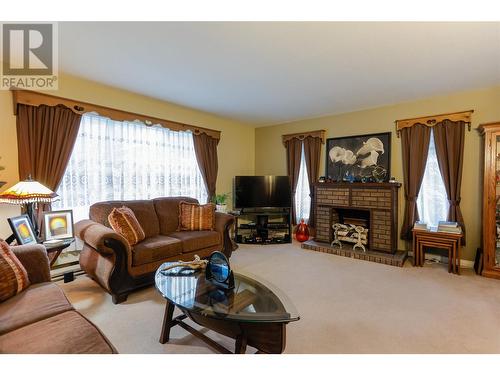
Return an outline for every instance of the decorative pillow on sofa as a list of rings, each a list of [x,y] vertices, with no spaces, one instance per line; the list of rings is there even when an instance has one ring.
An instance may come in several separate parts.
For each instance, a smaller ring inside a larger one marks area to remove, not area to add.
[[[125,206],[120,207],[122,208],[114,208],[108,216],[108,220],[113,230],[123,236],[131,246],[132,246],[145,239],[145,233],[132,210]]]
[[[12,251],[9,245],[4,241],[0,239],[0,302],[14,296],[27,288],[30,284],[29,278],[26,270],[19,260]]]
[[[215,205],[211,203],[203,205],[181,201],[179,204],[179,231],[190,231],[215,230]]]

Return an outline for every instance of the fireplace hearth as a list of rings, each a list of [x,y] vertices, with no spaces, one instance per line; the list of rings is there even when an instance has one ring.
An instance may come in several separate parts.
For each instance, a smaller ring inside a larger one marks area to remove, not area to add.
[[[316,220],[316,231],[315,242],[330,244],[334,238],[333,224],[337,223],[361,226],[368,229],[367,249],[372,253],[382,252],[380,253],[394,254],[397,249],[397,233],[398,195],[399,183],[317,183],[315,187],[314,202],[314,213]]]

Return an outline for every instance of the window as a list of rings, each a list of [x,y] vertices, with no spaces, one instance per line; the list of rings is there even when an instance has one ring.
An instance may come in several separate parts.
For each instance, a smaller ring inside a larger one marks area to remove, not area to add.
[[[122,122],[92,114],[85,114],[82,118],[76,142],[66,170],[57,192],[61,199],[53,204],[54,209],[73,209],[75,222],[88,217],[89,206],[97,201],[147,199],[163,196],[185,195],[196,198],[201,202],[206,202],[207,194],[203,179],[199,170],[195,154],[192,133],[188,132],[173,131],[157,126],[146,126],[140,122]]]
[[[429,149],[427,162],[421,187],[417,200],[417,204],[420,220],[432,227],[437,227],[439,221],[446,220],[449,206],[446,191],[439,167],[437,157],[435,146],[433,130],[431,130]]]
[[[302,143],[301,158],[299,176],[296,189],[295,198],[296,218],[297,224],[302,219],[307,222],[309,220],[311,199],[310,196],[310,186],[309,186],[307,170],[305,161],[304,148]]]

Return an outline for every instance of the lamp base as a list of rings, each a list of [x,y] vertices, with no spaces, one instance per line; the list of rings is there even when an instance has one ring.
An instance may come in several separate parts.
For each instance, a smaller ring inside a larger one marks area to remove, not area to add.
[[[36,212],[34,207],[35,203],[26,203],[26,213],[29,218],[31,222],[34,233],[37,238],[38,238],[40,234],[36,217]]]

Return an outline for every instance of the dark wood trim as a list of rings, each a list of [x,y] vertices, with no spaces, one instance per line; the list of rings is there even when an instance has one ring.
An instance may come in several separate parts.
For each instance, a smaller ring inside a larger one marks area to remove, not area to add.
[[[482,275],[488,277],[500,279],[500,267],[495,267],[496,231],[496,153],[495,145],[496,143],[496,137],[500,135],[500,121],[495,123],[481,124],[477,129],[483,137],[483,154],[484,158],[483,171],[483,191],[482,214],[482,237],[483,259],[483,268]]]
[[[356,182],[351,183],[347,182],[317,182],[313,185],[318,187],[341,188],[350,188],[354,187],[359,188],[373,188],[377,189],[384,188],[391,188],[395,189],[400,188],[402,184],[398,182],[393,183],[385,182],[381,183],[373,182],[368,182],[364,183]]]
[[[221,131],[211,129],[184,123],[174,121],[122,110],[95,104],[47,94],[33,91],[16,89],[11,89],[13,100],[14,114],[17,115],[17,105],[20,104],[35,106],[45,105],[52,106],[62,105],[70,109],[74,112],[79,114],[83,114],[91,112],[96,112],[100,115],[119,121],[133,121],[138,120],[142,122],[147,126],[158,125],[176,131],[191,131],[196,135],[204,133],[216,139],[220,139]]]

